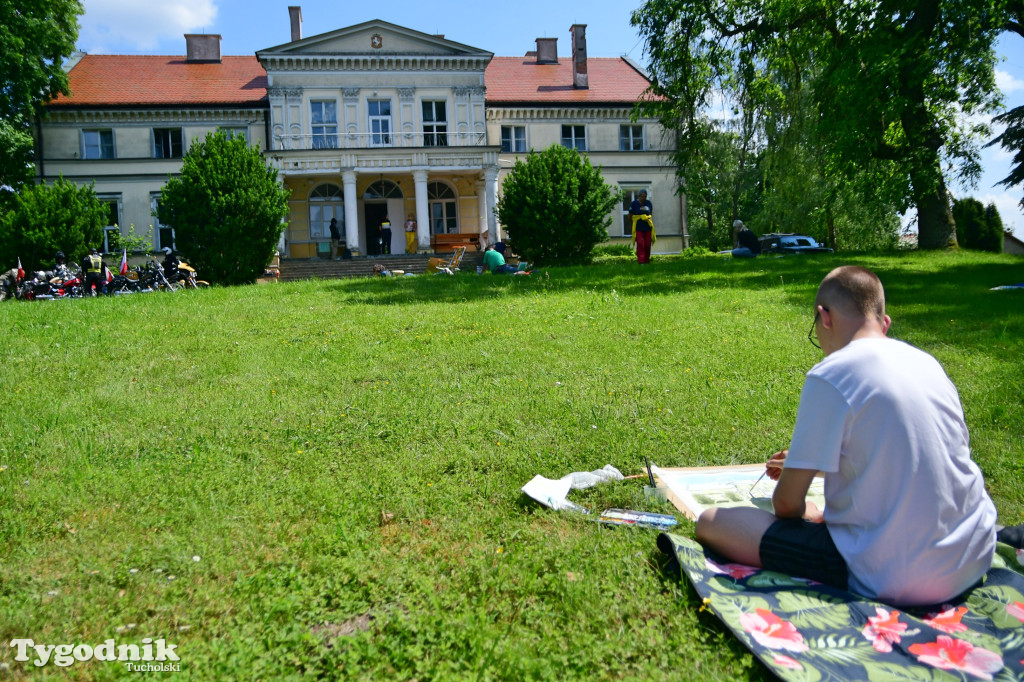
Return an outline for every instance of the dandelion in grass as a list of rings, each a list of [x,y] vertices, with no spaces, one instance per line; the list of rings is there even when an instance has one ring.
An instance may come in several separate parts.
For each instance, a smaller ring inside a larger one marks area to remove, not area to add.
[[[172,574],[173,575],[168,575],[167,578],[168,581],[172,581],[176,579],[176,576]]]
[[[197,563],[201,561],[201,557],[198,555],[193,555],[192,557],[192,561]]]
[[[140,570],[136,568],[132,568],[128,570],[130,574],[137,574],[139,571]]]

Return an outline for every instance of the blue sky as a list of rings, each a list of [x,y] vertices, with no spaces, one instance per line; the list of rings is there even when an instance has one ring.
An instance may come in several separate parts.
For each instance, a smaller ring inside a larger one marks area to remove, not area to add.
[[[220,33],[224,55],[243,55],[290,41],[288,5],[302,6],[303,36],[310,36],[377,18],[427,33],[443,34],[449,39],[504,56],[522,55],[534,48],[536,37],[558,37],[560,54],[569,55],[569,27],[575,23],[587,24],[588,54],[593,57],[629,56],[644,65],[643,42],[629,23],[630,14],[641,0],[588,0],[584,2],[557,2],[550,0],[517,0],[512,3],[469,3],[464,0],[393,0],[381,4],[369,2],[343,2],[339,0],[163,0],[143,3],[138,0],[82,0],[87,13],[82,17],[79,49],[95,54],[185,54],[184,33]],[[1004,188],[995,184],[1009,173],[1010,156],[997,147],[982,150],[983,175],[976,188],[951,187],[957,197],[974,196],[986,204],[995,202],[1006,225],[1024,239],[1024,213],[1018,204],[1024,194],[1024,187]],[[1024,39],[1006,33],[999,45],[998,81],[1008,107],[1024,105]]]

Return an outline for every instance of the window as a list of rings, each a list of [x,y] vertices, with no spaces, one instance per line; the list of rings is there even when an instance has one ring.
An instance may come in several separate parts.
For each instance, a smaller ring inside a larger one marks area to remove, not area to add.
[[[337,111],[336,102],[332,100],[314,100],[310,102],[311,116],[312,149],[329,149],[337,147]]]
[[[572,149],[576,149],[580,151],[586,151],[585,126],[581,125],[562,125],[561,142],[562,146]]]
[[[234,137],[240,137],[244,139],[248,142],[248,127],[243,126],[241,127],[220,127],[216,130],[230,139]]]
[[[161,203],[161,197],[160,193],[151,193],[150,198],[151,214],[154,220],[154,225],[157,235],[157,241],[155,245],[156,249],[161,249],[165,247],[170,247],[176,250],[174,229],[160,221],[159,214]]]
[[[620,125],[620,151],[641,151],[645,150],[642,125]]]
[[[153,158],[169,159],[182,157],[182,132],[180,128],[153,128],[153,149],[152,154]]]
[[[368,100],[369,119],[371,138],[371,145],[376,146],[386,146],[391,145],[391,100]]]
[[[368,200],[381,199],[402,198],[403,194],[399,186],[392,181],[383,179],[374,182],[369,185],[364,193],[363,198]]]
[[[82,143],[83,149],[82,158],[87,159],[111,159],[115,158],[114,148],[113,131],[109,129],[103,130],[84,130],[82,133]]]
[[[118,247],[120,234],[120,219],[121,199],[120,195],[111,195],[105,196],[101,195],[97,197],[104,205],[107,211],[105,225],[103,229],[103,240],[102,251],[107,253],[111,252]]]
[[[446,103],[442,101],[422,101],[424,147],[448,146],[446,111]]]
[[[526,152],[525,126],[501,126],[501,151],[504,153],[517,153]]]
[[[653,202],[648,185],[632,185],[630,186],[621,186],[620,190],[623,196],[622,209],[622,214],[623,236],[632,236],[632,219],[629,213],[632,201],[636,199],[641,190],[646,191],[648,195],[646,200]]]
[[[335,185],[323,184],[314,188],[309,197],[310,225],[310,240],[330,239],[331,235],[329,227],[332,218],[337,219],[339,232],[344,236],[344,207],[342,190]]]
[[[455,193],[449,185],[439,182],[430,182],[428,186],[428,202],[431,230],[432,234],[458,233],[457,206]]]

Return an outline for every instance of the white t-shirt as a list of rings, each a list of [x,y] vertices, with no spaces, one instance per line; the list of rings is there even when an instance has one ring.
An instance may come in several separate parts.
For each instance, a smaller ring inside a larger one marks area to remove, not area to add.
[[[957,391],[935,358],[905,343],[887,338],[857,339],[812,367],[805,381],[790,449],[784,465],[789,468],[813,469],[825,472],[825,520],[837,549],[847,561],[851,590],[895,604],[934,604],[953,597],[974,584],[990,566],[995,546],[995,507],[986,492],[980,470],[970,458],[968,433]]]

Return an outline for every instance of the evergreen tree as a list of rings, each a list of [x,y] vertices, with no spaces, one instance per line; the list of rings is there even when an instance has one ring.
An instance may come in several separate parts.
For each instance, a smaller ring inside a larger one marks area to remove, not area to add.
[[[497,206],[498,217],[508,233],[509,241],[516,252],[529,261],[541,265],[582,263],[589,260],[594,247],[608,238],[608,227],[612,224],[611,212],[619,200],[619,191],[605,183],[598,168],[594,168],[586,156],[559,145],[554,145],[542,152],[532,152],[518,161],[502,184],[502,194]]]
[[[52,186],[44,184],[23,186],[13,197],[10,209],[0,216],[0,271],[10,268],[19,257],[26,270],[37,270],[51,267],[56,250],[62,250],[70,261],[79,259],[91,248],[100,246],[109,215],[106,204],[97,198],[92,185],[80,186],[61,177]]]
[[[193,142],[183,160],[180,176],[169,180],[161,195],[160,220],[175,229],[175,242],[182,257],[211,281],[224,284],[252,283],[264,271],[286,226],[289,192],[281,184],[274,169],[268,168],[258,148],[250,145],[240,136],[230,138],[219,132],[209,134],[204,141]]]

